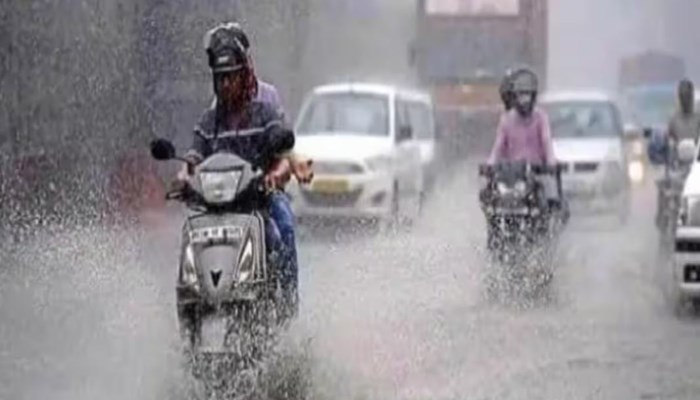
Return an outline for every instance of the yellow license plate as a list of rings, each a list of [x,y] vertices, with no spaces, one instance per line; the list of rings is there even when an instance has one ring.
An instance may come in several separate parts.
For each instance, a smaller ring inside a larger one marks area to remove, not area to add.
[[[336,194],[337,193],[344,193],[349,191],[349,183],[344,180],[315,180],[312,186],[312,190],[315,192]]]

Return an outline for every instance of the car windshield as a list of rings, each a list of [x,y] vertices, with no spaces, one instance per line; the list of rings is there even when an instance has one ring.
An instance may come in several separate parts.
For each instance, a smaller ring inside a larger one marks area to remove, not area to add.
[[[319,95],[312,99],[308,106],[301,116],[297,134],[302,135],[331,134],[345,134],[350,133],[371,136],[389,136],[389,104],[387,96],[368,94],[343,93],[341,94],[327,94]]]
[[[625,96],[624,113],[627,121],[642,127],[658,127],[665,126],[673,115],[676,104],[676,94],[674,88],[670,87],[666,89],[644,90],[630,91]]]
[[[621,130],[616,110],[612,104],[604,102],[557,102],[547,103],[543,106],[549,117],[553,138],[572,137],[608,137],[619,136]]]

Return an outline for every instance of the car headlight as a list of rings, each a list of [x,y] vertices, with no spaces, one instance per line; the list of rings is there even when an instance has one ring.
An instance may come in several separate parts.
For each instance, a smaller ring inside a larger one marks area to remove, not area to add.
[[[628,164],[628,175],[630,180],[635,183],[643,182],[645,172],[643,163],[639,160],[635,160]]]
[[[247,282],[253,277],[254,257],[254,251],[252,239],[248,238],[245,242],[239,261],[239,266],[238,281],[241,283]]]
[[[391,169],[392,165],[392,161],[391,156],[383,155],[368,158],[365,162],[369,169],[375,172],[380,171],[386,171]]]
[[[187,245],[184,252],[183,257],[181,268],[181,283],[187,286],[194,288],[195,290],[199,290],[199,284],[196,270],[195,263],[194,251],[191,245]]]
[[[207,172],[203,171],[198,174],[198,182],[202,195],[207,203],[216,204],[220,204],[230,202],[234,200],[238,190],[238,186],[242,175],[242,171],[236,170],[235,171],[215,172]]]

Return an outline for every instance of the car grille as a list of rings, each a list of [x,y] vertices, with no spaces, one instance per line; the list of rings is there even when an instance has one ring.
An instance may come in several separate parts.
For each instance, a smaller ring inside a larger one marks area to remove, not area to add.
[[[302,195],[304,199],[309,205],[317,207],[351,207],[355,205],[362,193],[362,189],[357,189],[357,190],[345,193],[333,194],[321,193],[309,191],[302,191]]]
[[[360,165],[355,163],[347,162],[338,162],[321,161],[317,162],[314,162],[313,167],[312,167],[315,174],[320,175],[342,175],[361,174],[364,172],[364,168]]]
[[[591,162],[577,162],[579,163],[574,163],[574,170],[575,172],[584,173],[590,173],[595,172],[597,171],[599,167],[599,163]]]

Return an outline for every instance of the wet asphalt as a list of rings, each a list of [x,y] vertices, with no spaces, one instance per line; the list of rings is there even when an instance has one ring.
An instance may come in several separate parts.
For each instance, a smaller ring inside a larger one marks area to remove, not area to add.
[[[658,239],[653,225],[654,195],[650,185],[636,190],[630,220],[622,226],[613,219],[576,216],[565,233],[557,255],[557,269],[550,290],[539,296],[512,296],[497,300],[487,297],[482,282],[486,265],[484,222],[476,202],[476,163],[469,161],[453,166],[453,173],[442,178],[412,230],[386,236],[363,230],[334,232],[302,228],[300,243],[302,310],[291,335],[300,338],[312,372],[312,399],[700,399],[700,319],[694,316],[675,317],[668,299],[670,270],[658,250]],[[179,220],[170,217],[155,228],[69,227],[53,231],[41,229],[34,240],[21,246],[5,246],[0,271],[0,399],[172,399],[179,380],[173,288]]]

